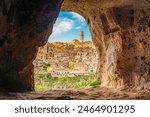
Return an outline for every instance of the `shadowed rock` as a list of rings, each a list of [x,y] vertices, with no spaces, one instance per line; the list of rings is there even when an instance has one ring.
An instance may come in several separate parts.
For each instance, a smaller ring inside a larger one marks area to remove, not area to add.
[[[106,0],[64,0],[62,6],[62,10],[69,11],[73,11],[79,13],[84,16],[90,26],[91,34],[92,32],[93,41],[96,47],[98,54],[99,58],[99,62],[97,72],[97,76],[101,82],[101,85],[105,87],[111,87],[115,88],[124,87],[139,87],[150,88],[150,51],[149,53],[150,45],[150,39],[149,41],[150,33],[150,3],[146,0],[118,0],[114,1],[110,0],[104,1]],[[36,56],[37,51],[37,47],[42,46],[46,43],[50,35],[55,21],[58,15],[61,6],[62,0],[8,0],[1,0],[0,3],[0,87],[7,90],[12,91],[29,91],[34,90],[33,65],[32,63]]]

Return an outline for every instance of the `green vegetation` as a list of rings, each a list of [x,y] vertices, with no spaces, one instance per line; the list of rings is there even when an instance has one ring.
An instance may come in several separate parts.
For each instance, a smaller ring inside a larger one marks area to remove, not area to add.
[[[86,75],[82,75],[74,77],[66,77],[60,78],[56,77],[52,77],[51,74],[47,73],[49,74],[35,74],[35,90],[41,90],[56,89],[70,89],[85,88],[95,88],[99,86],[100,84],[100,82],[95,78],[95,74],[91,74],[84,76]]]
[[[45,63],[40,66],[40,68],[41,66],[43,70],[46,71],[47,71],[47,68],[51,65],[49,64]]]

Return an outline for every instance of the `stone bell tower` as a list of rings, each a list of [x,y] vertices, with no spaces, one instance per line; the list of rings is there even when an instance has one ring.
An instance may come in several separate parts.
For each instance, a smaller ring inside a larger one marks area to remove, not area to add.
[[[82,44],[82,48],[83,48],[84,38],[84,31],[81,31],[80,34],[80,40]]]
[[[84,40],[84,31],[81,31],[80,34],[80,40],[83,44]]]

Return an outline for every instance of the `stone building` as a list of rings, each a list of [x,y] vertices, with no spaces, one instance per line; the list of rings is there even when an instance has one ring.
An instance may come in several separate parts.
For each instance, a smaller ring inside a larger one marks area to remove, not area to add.
[[[39,72],[40,66],[45,63],[51,64],[50,65],[47,70],[47,72],[51,73],[53,77],[54,76],[60,77],[67,76],[71,76],[83,74],[95,73],[96,72],[97,62],[97,56],[95,48],[92,43],[93,42],[88,41],[84,41],[84,33],[85,32],[81,31],[80,36],[80,41],[76,39],[75,39],[71,42],[66,43],[58,42],[52,43],[48,43],[44,46],[39,48],[39,50],[36,58],[34,62],[35,68],[35,72]]]

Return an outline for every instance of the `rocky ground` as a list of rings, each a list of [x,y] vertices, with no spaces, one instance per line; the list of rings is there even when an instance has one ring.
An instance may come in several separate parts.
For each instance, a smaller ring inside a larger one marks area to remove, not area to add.
[[[118,99],[126,100],[130,99],[131,100],[140,100],[144,99],[145,100],[149,100],[150,98],[150,90],[138,89],[140,90],[134,89],[122,89],[118,90],[116,89],[100,88],[96,88],[94,89],[90,89],[72,90],[56,90],[42,91],[34,92],[16,93],[7,93],[3,91],[1,91],[0,95],[0,99],[4,100],[8,99],[12,100],[16,100],[20,99],[25,100],[60,100],[84,100],[82,99],[89,100],[101,100],[105,99],[112,100],[120,100]]]

